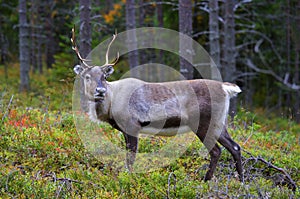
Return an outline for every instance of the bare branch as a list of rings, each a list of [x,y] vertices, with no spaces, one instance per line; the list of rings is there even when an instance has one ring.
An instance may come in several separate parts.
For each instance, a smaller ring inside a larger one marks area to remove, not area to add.
[[[252,41],[250,42],[246,42],[242,44],[236,46],[236,48],[238,51],[243,49],[244,48],[249,46],[250,45],[256,44],[258,42]]]
[[[273,70],[269,69],[270,70],[262,69],[260,68],[255,65],[250,59],[246,59],[246,62],[245,62],[248,67],[256,71],[257,72],[273,76],[276,80],[288,88],[294,90],[300,90],[300,85],[294,84],[296,83],[290,84],[292,83],[287,82],[286,75],[287,77],[288,73],[285,74],[285,78],[283,78],[276,74]]]
[[[249,33],[258,35],[262,37],[264,39],[270,43],[272,49],[282,64],[283,60],[282,58],[276,49],[271,39],[264,34],[260,32],[253,30],[240,30],[235,32],[237,33],[235,34],[249,34]]]
[[[169,5],[177,8],[178,10],[178,3],[174,1],[175,2],[169,1],[159,1],[155,2],[151,1],[150,2],[146,2],[142,4],[140,4],[137,6],[135,7],[138,8],[143,7],[151,5],[159,5],[157,4],[164,5]]]
[[[241,72],[239,73],[233,77],[233,80],[237,80],[243,77],[248,76],[246,77],[255,76],[258,74],[255,72],[242,72],[244,73]]]
[[[210,11],[207,7],[199,6],[198,8],[203,11],[208,13],[209,15]],[[218,21],[222,23],[223,24],[224,23],[224,19],[222,17],[218,16]]]
[[[255,163],[259,161],[263,163],[269,168],[275,169],[275,170],[280,172],[283,173],[284,177],[287,178],[289,184],[288,184],[290,188],[294,191],[296,191],[296,186],[297,188],[296,184],[289,174],[282,168],[278,167],[264,159],[265,158],[258,157],[254,157],[250,152],[243,150],[245,152],[252,157],[246,159],[244,162],[244,166],[250,162],[250,161],[254,161]]]
[[[239,1],[234,7],[234,11],[236,11],[238,8],[244,4],[252,2],[252,0],[241,0],[243,1]]]
[[[195,8],[196,7],[205,12],[209,14],[211,13],[211,11],[208,4],[209,1],[202,1],[200,2],[195,4]],[[224,19],[220,16],[218,16],[218,21],[221,21],[219,22],[224,23]]]
[[[201,35],[208,35],[212,33],[211,31],[200,31],[202,32],[198,32],[193,34],[193,38],[197,37]]]

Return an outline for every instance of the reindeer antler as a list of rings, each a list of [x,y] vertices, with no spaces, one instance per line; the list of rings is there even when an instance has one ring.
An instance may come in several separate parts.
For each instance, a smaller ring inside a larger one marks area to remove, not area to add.
[[[92,60],[83,59],[80,53],[76,43],[75,30],[75,24],[74,27],[72,29],[72,35],[71,40],[72,44],[72,48],[76,53],[79,60],[83,63],[84,67],[89,68],[93,67],[86,63],[87,61],[91,61]],[[114,35],[113,33],[113,38],[111,42],[109,43],[108,48],[106,52],[106,57],[105,55],[106,60],[105,64],[100,67],[102,68],[110,66],[113,66],[118,62],[119,58],[119,52],[117,53],[117,57],[115,59],[112,63],[109,63],[108,57],[110,49],[110,48],[112,44],[116,38],[117,36],[117,31]]]
[[[74,27],[72,29],[72,35],[71,39],[72,45],[72,49],[76,52],[78,59],[82,62],[85,67],[89,68],[93,67],[91,66],[90,65],[86,63],[86,61],[90,61],[91,60],[84,59],[82,58],[76,43],[75,30],[75,24]]]
[[[114,35],[113,33],[113,38],[111,42],[109,43],[108,48],[106,54],[106,60],[105,64],[100,67],[114,66],[118,61],[119,59],[119,52],[117,53],[117,57],[115,59],[112,63],[109,63],[108,57],[111,45],[113,43],[117,36],[117,32],[116,31]]]

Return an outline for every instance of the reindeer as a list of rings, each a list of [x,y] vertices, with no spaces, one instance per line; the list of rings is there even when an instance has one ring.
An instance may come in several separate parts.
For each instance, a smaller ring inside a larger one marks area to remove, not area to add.
[[[138,140],[139,134],[146,134],[166,136],[173,136],[179,133],[181,134],[193,131],[204,144],[208,150],[211,158],[208,171],[203,179],[206,181],[211,179],[221,154],[221,150],[217,143],[218,142],[222,145],[232,154],[240,180],[243,181],[243,172],[240,146],[232,140],[226,128],[226,119],[228,112],[230,99],[241,92],[240,88],[234,84],[202,79],[177,81],[160,83],[150,83],[134,78],[128,78],[116,81],[110,82],[106,80],[114,71],[113,67],[117,62],[119,57],[119,53],[114,62],[109,63],[108,58],[110,47],[116,37],[116,33],[107,48],[105,65],[99,66],[92,66],[88,64],[88,60],[82,58],[76,43],[74,29],[72,29],[73,35],[71,39],[72,44],[72,48],[76,53],[81,64],[74,67],[75,73],[80,76],[84,95],[88,102],[88,113],[91,120],[96,121],[103,121],[108,123],[116,129],[122,132],[125,138],[127,154],[126,155],[126,164],[128,169],[131,170],[135,159],[138,148]]]

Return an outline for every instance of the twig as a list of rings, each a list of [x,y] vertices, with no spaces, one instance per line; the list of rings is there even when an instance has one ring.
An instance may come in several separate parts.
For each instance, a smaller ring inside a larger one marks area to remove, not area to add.
[[[59,187],[57,191],[56,189],[56,198],[59,198],[61,192],[63,187],[66,183],[66,181],[63,181],[61,185]]]
[[[64,100],[66,96],[65,92],[62,98],[62,102],[61,100],[60,106],[58,110],[59,110],[57,114],[56,115],[56,119],[53,125],[53,126],[57,126],[57,125],[61,124],[62,118],[62,106],[64,102]],[[59,122],[57,121],[59,117],[60,116]]]
[[[252,136],[253,134],[253,127],[255,115],[252,119],[252,127],[251,125],[252,129],[251,127],[251,132],[247,139],[244,141],[243,145],[245,145]]]
[[[57,181],[64,181],[76,183],[83,184],[83,182],[76,180],[68,178],[56,178]]]
[[[214,32],[210,31],[200,31],[202,32],[193,33],[192,37],[194,38],[202,35],[208,35]]]
[[[176,175],[172,172],[171,172],[168,177],[168,182],[167,197],[169,199],[170,198],[170,194],[171,184],[171,178],[173,175],[174,182],[173,189],[175,197],[176,195]]]
[[[9,111],[9,109],[12,103],[14,96],[13,94],[11,97],[8,105],[5,113],[3,117],[2,118],[2,123],[7,116]]]
[[[55,172],[49,172],[51,173],[47,173],[41,177],[44,177],[42,178],[51,177],[53,180],[53,182],[56,182],[57,180]]]
[[[54,182],[61,181],[65,181],[72,182],[76,183],[83,184],[83,182],[76,180],[68,178],[57,178],[55,173],[53,171],[52,173],[48,173],[43,176],[44,178],[46,177],[50,177],[52,178]]]
[[[44,110],[45,114],[42,122],[43,125],[45,123],[46,119],[47,115],[48,117],[49,112],[48,111],[50,104],[50,96],[47,97],[48,101],[48,102],[45,108],[45,112]]]
[[[8,183],[10,179],[10,178],[14,173],[18,172],[18,170],[14,170],[10,172],[7,176],[5,187],[5,189],[8,193],[9,190],[8,189]]]

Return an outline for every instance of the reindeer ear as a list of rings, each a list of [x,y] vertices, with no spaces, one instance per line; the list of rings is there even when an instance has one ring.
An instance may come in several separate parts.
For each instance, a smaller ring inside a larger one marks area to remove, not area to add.
[[[103,70],[105,77],[106,78],[110,76],[114,71],[113,66],[108,66],[103,69]]]
[[[75,65],[73,69],[74,71],[77,75],[81,73],[83,70],[82,66],[80,65]]]

